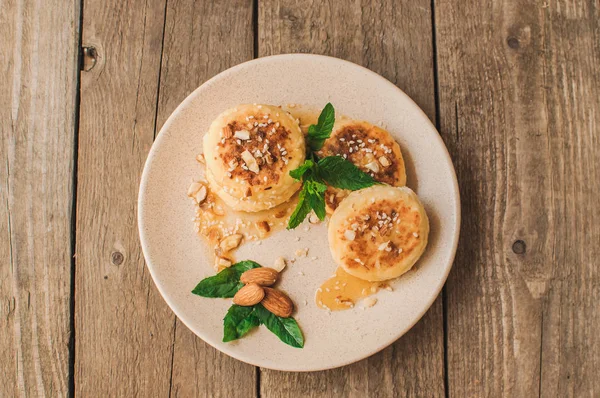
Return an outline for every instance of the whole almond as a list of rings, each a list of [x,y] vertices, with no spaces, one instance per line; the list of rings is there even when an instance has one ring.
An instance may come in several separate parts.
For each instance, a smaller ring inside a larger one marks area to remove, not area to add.
[[[294,307],[293,303],[289,297],[284,293],[278,290],[266,287],[264,289],[265,294],[263,300],[262,298],[261,304],[269,311],[275,315],[283,318],[287,318],[291,316]]]
[[[262,286],[270,286],[274,284],[277,280],[278,276],[278,272],[272,268],[264,267],[259,267],[261,268],[256,268],[246,271],[241,275],[240,280],[243,284],[255,283]]]
[[[263,288],[257,284],[253,283],[250,283],[241,288],[233,297],[233,302],[238,305],[243,306],[251,306],[257,304],[262,301],[265,295],[265,292]]]

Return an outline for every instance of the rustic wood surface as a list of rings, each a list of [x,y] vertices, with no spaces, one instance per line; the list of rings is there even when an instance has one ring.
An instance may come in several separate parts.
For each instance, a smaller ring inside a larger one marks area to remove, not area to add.
[[[600,395],[600,357],[600,282],[597,259],[600,255],[600,137],[600,6],[597,1],[571,2],[560,0],[521,3],[514,0],[454,1],[356,0],[342,2],[274,0],[126,0],[48,1],[0,0],[0,127],[2,131],[0,162],[1,269],[0,396],[336,397],[340,396],[565,397]],[[444,292],[426,315],[405,337],[375,356],[349,366],[325,372],[295,374],[258,369],[229,358],[205,344],[176,319],[156,289],[146,269],[139,244],[136,221],[137,188],[145,159],[158,130],[175,107],[202,82],[231,66],[255,57],[290,52],[325,53],[363,65],[386,77],[410,95],[436,124],[454,159],[462,196],[463,224],[457,258]]]
[[[81,71],[81,89],[77,181],[75,294],[75,334],[74,393],[81,396],[165,396],[169,394],[175,318],[158,293],[146,268],[139,242],[136,221],[137,189],[145,159],[154,138],[155,121],[164,24],[165,0],[131,1],[109,0],[86,2],[83,10],[82,29],[82,45],[87,48],[84,64],[87,70]]]
[[[463,226],[455,265],[446,286],[447,345],[449,396],[559,396],[599,396],[600,384],[597,376],[600,363],[600,342],[597,331],[600,323],[598,255],[600,251],[599,205],[600,165],[598,115],[600,111],[600,13],[597,2],[533,2],[527,5],[509,1],[482,1],[475,7],[464,2],[440,1],[436,3],[436,26],[441,132],[453,156],[462,195]]]
[[[76,116],[79,32],[79,4],[51,0],[47,1],[0,1],[0,125],[1,133],[0,156],[0,235],[0,323],[0,396],[64,396],[68,395],[72,360],[71,350],[72,316],[71,308],[72,292],[72,220]]]

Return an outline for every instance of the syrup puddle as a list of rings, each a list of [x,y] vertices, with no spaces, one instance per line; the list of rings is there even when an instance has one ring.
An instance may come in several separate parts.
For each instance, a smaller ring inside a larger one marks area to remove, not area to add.
[[[209,192],[206,199],[201,205],[196,207],[196,215],[195,222],[198,233],[208,238],[210,244],[216,244],[224,237],[229,235],[238,233],[244,235],[244,239],[252,241],[262,239],[279,230],[285,229],[288,219],[296,205],[298,200],[297,195],[295,195],[289,200],[273,208],[266,210],[252,213],[248,212],[236,211],[227,206],[220,198],[211,192]],[[265,222],[269,227],[265,227]]]
[[[332,311],[345,310],[354,307],[357,301],[374,294],[382,287],[388,285],[384,282],[371,282],[360,279],[349,274],[340,267],[338,267],[334,276],[325,281],[317,291],[315,299],[318,307]]]
[[[209,191],[206,200],[200,205],[196,205],[196,212],[194,220],[196,232],[208,241],[210,247],[214,247],[213,257],[219,257],[234,263],[233,250],[228,252],[222,252],[219,247],[219,242],[225,237],[236,234],[243,235],[241,246],[246,242],[264,239],[278,231],[286,228],[288,220],[298,201],[298,194],[294,195],[290,200],[270,209],[252,213],[233,210],[228,206],[216,195]],[[215,263],[215,271],[220,271],[225,267]]]

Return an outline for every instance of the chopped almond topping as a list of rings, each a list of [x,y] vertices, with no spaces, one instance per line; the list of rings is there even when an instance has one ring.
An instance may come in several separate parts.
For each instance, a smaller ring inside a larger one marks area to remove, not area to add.
[[[372,161],[372,162],[366,164],[365,167],[366,168],[374,172],[374,173],[378,173],[380,169],[379,166],[379,165],[376,161]]]
[[[230,126],[228,125],[227,125],[223,128],[222,132],[222,136],[225,138],[230,138],[233,136],[233,132]]]
[[[259,221],[261,222],[256,222],[255,225],[259,233],[259,235],[262,239],[263,238],[270,232],[270,227],[267,221]]]
[[[390,161],[386,158],[386,157],[382,156],[378,159],[382,166],[387,167],[391,165]]]
[[[241,153],[241,156],[246,165],[248,169],[249,170],[255,173],[259,173],[259,166],[256,160],[252,154],[247,150],[245,150],[245,151]]]
[[[353,241],[354,240],[356,236],[356,232],[352,230],[346,230],[344,233],[345,238],[351,241]]]
[[[205,186],[203,185],[195,195],[194,198],[198,204],[200,204],[206,199],[207,195],[207,190]]]
[[[383,243],[378,246],[378,250],[381,251],[387,250],[389,245],[390,241],[387,241]]]
[[[274,264],[272,268],[279,272],[281,272],[286,266],[286,261],[284,257],[279,257],[275,260]]]
[[[308,253],[309,248],[305,248],[303,249],[299,249],[295,251],[295,255],[298,257],[306,257]]]
[[[250,132],[247,130],[238,130],[240,131],[236,131],[234,135],[235,137],[241,140],[249,140],[250,138]]]
[[[224,238],[219,244],[219,248],[224,252],[227,252],[238,247],[240,244],[243,236],[240,234],[234,234]]]
[[[214,268],[217,270],[219,270],[223,268],[227,268],[231,266],[232,264],[233,263],[229,260],[225,258],[220,257],[216,257],[215,259],[215,263]]]
[[[373,297],[369,297],[363,300],[363,308],[368,308],[372,307],[377,303],[377,299]]]
[[[200,190],[200,189],[204,185],[198,182],[193,182],[189,187],[187,193],[188,196],[190,197],[194,197],[196,193]]]

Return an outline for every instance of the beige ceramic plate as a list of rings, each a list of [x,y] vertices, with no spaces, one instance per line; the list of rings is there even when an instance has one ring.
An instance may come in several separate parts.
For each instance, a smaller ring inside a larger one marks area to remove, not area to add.
[[[351,63],[330,57],[295,54],[262,58],[236,66],[214,77],[191,94],[175,111],[164,125],[149,154],[142,177],[139,198],[139,229],[144,255],[155,283],[169,305],[186,326],[208,343],[223,352],[242,361],[266,368],[291,371],[310,371],[337,367],[357,361],[381,350],[406,333],[424,314],[439,294],[451,267],[457,246],[460,220],[459,195],[455,173],[446,148],[438,133],[428,118],[408,96],[391,83],[373,72]],[[194,207],[185,193],[191,180],[200,176],[201,169],[195,158],[201,151],[202,136],[213,119],[222,111],[242,103],[305,104],[320,108],[329,101],[335,106],[337,114],[383,124],[400,143],[407,166],[408,186],[417,192],[425,206],[431,222],[431,231],[428,248],[414,270],[393,283],[394,292],[377,292],[378,304],[364,311],[358,304],[354,309],[329,314],[314,304],[315,291],[335,270],[328,247],[325,223],[305,231],[302,226],[293,231],[282,231],[265,240],[261,246],[247,243],[236,252],[236,259],[251,259],[268,266],[279,256],[291,257],[296,249],[310,247],[309,256],[288,266],[282,275],[281,289],[287,291],[298,307],[295,316],[305,335],[305,348],[298,349],[285,345],[265,328],[261,327],[236,343],[222,343],[222,321],[231,300],[201,298],[190,293],[197,282],[214,273],[206,245],[194,232]]]

